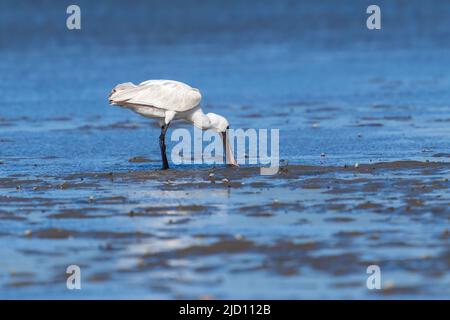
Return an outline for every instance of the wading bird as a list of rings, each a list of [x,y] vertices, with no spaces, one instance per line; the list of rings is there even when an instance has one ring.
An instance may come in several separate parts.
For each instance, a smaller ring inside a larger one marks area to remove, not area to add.
[[[192,123],[197,127],[203,130],[212,129],[219,133],[222,137],[224,152],[227,164],[237,166],[229,142],[227,135],[227,130],[229,126],[227,119],[222,116],[212,113],[204,114],[200,106],[201,96],[199,90],[181,82],[170,80],[149,80],[136,85],[130,82],[117,85],[111,92],[109,96],[109,103],[112,105],[118,105],[122,107],[127,108],[145,117],[158,119],[161,129],[161,133],[159,139],[162,161],[162,170],[169,169],[168,161],[166,155],[165,136],[170,123],[175,120],[185,120]]]

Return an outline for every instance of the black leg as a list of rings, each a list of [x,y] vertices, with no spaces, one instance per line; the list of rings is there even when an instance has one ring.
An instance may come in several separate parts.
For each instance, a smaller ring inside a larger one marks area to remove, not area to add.
[[[224,164],[228,165],[232,165],[229,163],[227,163],[227,155],[226,157],[227,152],[228,134],[229,125],[226,129],[228,129],[225,132],[221,133],[222,137],[223,145],[223,158]]]
[[[223,162],[226,166],[227,163],[226,158],[227,160],[226,153],[227,149],[226,146],[227,140],[226,133],[221,133],[223,145]]]
[[[166,154],[165,135],[169,125],[167,124],[166,126],[166,124],[161,127],[161,133],[159,139],[160,147],[161,151],[162,163],[162,170],[170,169],[169,168],[168,161],[166,155]]]

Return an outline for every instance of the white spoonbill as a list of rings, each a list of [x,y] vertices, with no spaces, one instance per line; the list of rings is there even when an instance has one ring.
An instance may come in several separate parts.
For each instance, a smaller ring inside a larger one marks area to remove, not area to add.
[[[212,113],[204,114],[200,106],[201,94],[199,90],[181,82],[170,80],[149,80],[136,85],[130,82],[117,85],[111,92],[109,96],[109,100],[110,104],[127,108],[145,117],[158,119],[161,127],[161,133],[159,139],[162,161],[162,169],[164,170],[169,168],[166,154],[165,135],[171,121],[183,119],[192,123],[197,127],[203,130],[212,129],[221,134],[223,143],[224,153],[226,156],[226,163],[237,166],[227,136],[227,131],[229,124],[226,118],[217,114]]]

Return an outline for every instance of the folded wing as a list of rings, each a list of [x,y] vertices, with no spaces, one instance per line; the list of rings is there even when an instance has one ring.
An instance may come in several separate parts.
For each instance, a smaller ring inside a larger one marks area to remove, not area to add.
[[[189,85],[177,81],[169,80],[149,80],[136,85],[129,83],[120,84],[113,89],[110,95],[109,100],[111,104],[126,105],[152,106],[157,108],[179,112],[187,111],[199,105],[201,100],[201,95],[198,89],[190,87]]]

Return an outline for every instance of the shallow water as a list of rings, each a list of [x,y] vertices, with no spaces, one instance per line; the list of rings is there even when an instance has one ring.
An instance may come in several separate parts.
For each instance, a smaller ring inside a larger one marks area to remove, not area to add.
[[[381,1],[383,30],[375,32],[365,29],[365,1],[337,4],[333,1],[257,2],[155,2],[135,1],[125,9],[120,1],[96,2],[78,1],[82,11],[82,31],[65,30],[65,5],[49,1],[22,3],[7,1],[0,15],[0,229],[0,298],[450,298],[449,208],[450,142],[449,20],[444,18],[450,5],[438,0],[431,3]],[[174,78],[202,89],[204,109],[225,115],[234,128],[280,128],[280,157],[289,163],[276,176],[262,177],[257,167],[242,167],[236,170],[206,166],[175,166],[167,172],[159,171],[158,129],[151,121],[107,104],[107,94],[115,84],[127,81],[139,82],[151,78]],[[65,268],[72,263],[82,268],[82,291],[67,291]],[[381,267],[383,290],[368,290],[366,268],[373,263]]]

